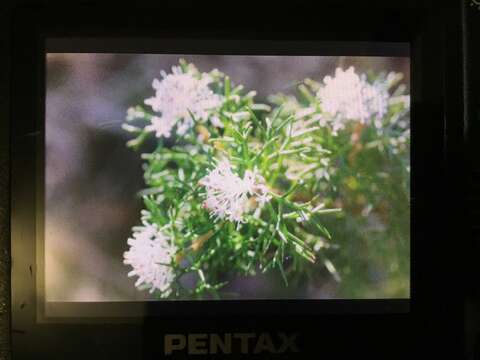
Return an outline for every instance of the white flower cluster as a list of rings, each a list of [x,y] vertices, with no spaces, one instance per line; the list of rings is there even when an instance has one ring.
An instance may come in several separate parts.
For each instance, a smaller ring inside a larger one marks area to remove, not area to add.
[[[168,296],[171,291],[169,287],[174,278],[174,272],[171,265],[172,259],[177,250],[176,246],[170,241],[169,237],[164,234],[158,229],[157,225],[144,222],[144,226],[134,227],[133,237],[128,239],[129,250],[124,253],[124,264],[129,265],[134,269],[128,273],[128,277],[138,276],[135,286],[140,289],[148,289],[151,294],[157,289],[162,292],[162,296]]]
[[[223,97],[215,93],[209,88],[209,84],[214,80],[206,73],[195,74],[191,72],[183,72],[180,66],[172,66],[172,74],[166,74],[163,70],[161,73],[163,80],[154,79],[152,87],[156,90],[155,96],[145,100],[145,104],[151,106],[154,111],[160,113],[160,115],[152,117],[150,125],[146,126],[145,130],[155,132],[157,137],[170,137],[173,128],[177,126],[176,132],[180,135],[184,134],[194,125],[194,119],[201,121],[205,121],[210,120],[214,126],[222,126],[221,122],[216,116],[212,114],[213,110],[217,109],[222,105]]]
[[[361,76],[356,74],[353,67],[351,67],[345,71],[340,68],[336,69],[334,77],[326,76],[324,79],[324,85],[318,90],[317,95],[321,103],[322,110],[331,116],[332,125],[334,132],[343,128],[346,120],[357,120],[365,124],[374,117],[374,121],[378,122],[387,113],[389,96],[387,84],[383,82],[377,82],[370,84],[367,80],[365,74]]]
[[[200,180],[200,184],[204,186],[206,190],[206,199],[204,203],[205,208],[209,210],[212,216],[216,216],[219,219],[225,219],[237,222],[243,222],[243,214],[256,206],[261,207],[271,199],[263,177],[255,170],[253,171],[247,170],[244,175],[243,179],[233,172],[230,162],[225,158],[212,170],[205,177]]]

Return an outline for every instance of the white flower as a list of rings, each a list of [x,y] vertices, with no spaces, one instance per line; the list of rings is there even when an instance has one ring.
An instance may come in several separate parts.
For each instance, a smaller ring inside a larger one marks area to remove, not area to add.
[[[317,95],[321,103],[322,110],[331,116],[333,131],[336,132],[344,128],[346,120],[356,120],[365,123],[375,116],[377,123],[387,113],[389,96],[387,83],[378,81],[372,84],[368,83],[364,74],[360,76],[355,73],[353,66],[345,71],[338,67],[335,72],[335,77],[326,76],[324,79],[324,85],[318,90]]]
[[[193,125],[195,119],[198,121],[207,121],[213,111],[220,107],[223,101],[223,97],[213,92],[208,85],[214,80],[206,73],[199,74],[199,78],[195,76],[191,71],[183,73],[180,67],[173,66],[171,74],[166,74],[163,70],[161,73],[163,80],[154,79],[152,87],[156,90],[155,96],[145,100],[145,104],[150,105],[154,111],[160,113],[160,115],[153,117],[150,125],[146,126],[145,130],[155,132],[157,137],[170,137],[172,129],[177,125],[177,133],[181,135],[185,134]],[[213,121],[213,126],[220,126],[216,117]]]
[[[146,130],[149,131],[153,131],[155,132],[157,137],[162,137],[162,136],[167,138],[171,136],[171,131],[175,124],[175,122],[168,121],[164,119],[157,116],[153,116],[151,119],[151,125],[146,126]]]
[[[134,269],[128,273],[128,277],[138,276],[135,286],[140,289],[148,289],[151,294],[157,289],[161,291],[163,296],[167,296],[171,293],[170,285],[174,278],[173,268],[171,266],[172,259],[177,250],[176,246],[172,244],[170,239],[158,229],[157,225],[144,222],[144,226],[134,227],[133,237],[128,239],[129,250],[124,253],[124,264],[129,265]]]
[[[205,208],[209,210],[212,216],[216,216],[217,219],[225,219],[238,222],[243,222],[243,214],[251,209],[256,202],[261,207],[271,199],[263,177],[255,170],[253,171],[247,170],[244,175],[243,179],[232,171],[232,167],[229,161],[226,159],[219,162],[217,166],[206,176],[200,180],[200,184],[206,188],[206,199],[204,203]]]

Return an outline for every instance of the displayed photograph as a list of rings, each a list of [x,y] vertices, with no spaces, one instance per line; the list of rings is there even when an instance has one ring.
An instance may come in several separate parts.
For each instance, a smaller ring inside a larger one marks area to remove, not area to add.
[[[410,287],[410,57],[324,56],[276,56],[147,54],[48,53],[46,64],[46,95],[44,277],[45,301],[69,302],[288,299],[409,299]]]

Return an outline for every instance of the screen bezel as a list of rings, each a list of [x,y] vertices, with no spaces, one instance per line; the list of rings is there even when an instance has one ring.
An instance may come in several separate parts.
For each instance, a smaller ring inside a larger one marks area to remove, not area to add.
[[[186,318],[207,319],[207,327],[214,326],[213,318],[218,318],[224,328],[229,326],[230,320],[236,319],[236,324],[249,324],[254,317],[263,324],[279,324],[272,319],[280,317],[291,327],[310,328],[304,322],[305,316],[313,316],[336,328],[335,323],[348,323],[358,330],[361,324],[381,337],[382,332],[372,330],[381,325],[397,333],[401,330],[414,330],[414,325],[433,318],[442,308],[435,301],[441,285],[435,274],[442,270],[442,260],[448,258],[448,251],[444,248],[432,254],[426,243],[432,234],[429,230],[440,221],[447,219],[447,215],[441,212],[440,203],[436,196],[446,184],[443,171],[446,155],[455,158],[455,144],[448,143],[445,134],[452,134],[456,139],[463,125],[456,118],[459,99],[447,107],[445,97],[445,79],[437,75],[447,68],[454,69],[455,58],[447,60],[441,46],[438,31],[444,15],[429,12],[422,8],[409,8],[383,9],[379,8],[353,9],[347,13],[348,24],[342,32],[333,32],[329,26],[342,15],[345,19],[345,10],[330,6],[332,15],[312,33],[306,25],[294,31],[280,26],[280,31],[268,26],[251,29],[218,24],[212,29],[194,22],[184,29],[174,25],[173,20],[158,25],[150,14],[129,16],[126,10],[124,21],[102,18],[108,11],[97,12],[84,21],[81,10],[73,15],[67,10],[21,12],[16,17],[29,20],[29,24],[23,29],[17,27],[12,51],[16,60],[12,65],[12,119],[23,119],[12,123],[12,253],[13,257],[12,288],[13,301],[12,310],[14,327],[21,329],[37,328],[39,317],[37,303],[34,232],[36,225],[35,209],[30,205],[35,203],[35,186],[30,185],[39,165],[30,155],[41,140],[42,122],[41,118],[44,93],[44,74],[43,45],[46,37],[101,36],[116,38],[120,36],[148,37],[155,36],[189,38],[242,39],[246,41],[257,39],[288,41],[295,40],[319,41],[334,38],[340,41],[366,41],[407,42],[411,44],[412,108],[412,119],[431,119],[429,123],[412,121],[412,133],[411,280],[410,311],[376,314],[365,312],[318,311],[319,301],[310,304],[306,301],[278,300],[283,303],[273,307],[266,303],[264,308],[242,300],[244,311],[219,311],[214,303],[209,310],[191,308],[192,312],[183,312],[189,307],[180,310],[181,302],[175,302],[171,311],[163,319],[173,321]],[[434,234],[446,244],[446,237],[453,234],[450,221],[447,231],[434,230]],[[19,95],[32,80],[36,83],[29,90],[29,107],[24,105],[25,100]],[[111,318],[96,318],[95,332],[102,331]],[[457,54],[457,46],[450,43],[451,54]],[[82,318],[71,318],[71,323],[82,323]],[[459,214],[448,212],[455,223]],[[50,324],[49,330],[67,325]],[[429,178],[439,178],[439,182],[432,185]],[[261,313],[271,307],[273,312]],[[351,309],[351,304],[344,304],[346,309]],[[382,22],[367,21],[380,18]]]

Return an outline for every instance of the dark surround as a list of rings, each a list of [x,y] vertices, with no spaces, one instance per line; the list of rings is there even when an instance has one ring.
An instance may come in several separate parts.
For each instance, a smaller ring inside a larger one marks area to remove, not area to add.
[[[408,358],[423,351],[430,356],[439,352],[443,358],[461,358],[464,351],[463,336],[464,266],[462,262],[468,233],[464,215],[465,173],[463,154],[462,59],[460,24],[460,4],[452,1],[450,7],[440,8],[440,4],[402,5],[387,9],[373,2],[346,8],[336,8],[332,2],[317,9],[305,2],[296,3],[296,9],[287,9],[279,15],[266,12],[268,21],[260,23],[262,8],[246,6],[241,19],[195,8],[197,16],[185,15],[193,6],[184,3],[153,8],[130,7],[124,10],[95,7],[90,4],[67,8],[40,6],[19,8],[12,13],[12,63],[11,102],[12,178],[13,324],[13,359],[47,358],[52,359],[79,358],[142,358],[163,350],[162,333],[246,332],[279,331],[300,333],[300,350],[326,358],[368,357],[373,358]],[[147,318],[140,324],[36,324],[34,235],[35,223],[35,187],[31,184],[37,164],[33,155],[41,135],[42,123],[43,61],[39,36],[46,30],[53,36],[132,36],[201,37],[282,40],[412,41],[412,47],[412,230],[412,292],[411,311],[407,314],[359,314],[289,315],[290,310],[301,304],[287,301],[277,305],[277,315],[255,312],[255,303],[245,309],[250,317],[234,311],[228,316],[215,315],[217,305],[198,308],[196,314],[185,315],[180,307],[173,309],[172,315],[163,319]],[[8,250],[8,217],[2,220],[2,237]],[[2,196],[2,209],[8,209],[8,196],[4,204]],[[8,170],[1,177],[8,185]],[[181,29],[175,20],[182,15]],[[244,16],[254,9],[255,17]]]
[[[480,49],[478,45],[480,30],[480,6],[476,6],[472,3],[465,6],[464,11],[463,35],[464,39],[464,94],[466,137],[466,160],[468,172],[468,201],[467,205],[469,210],[470,226],[469,242],[468,271],[466,282],[472,283],[480,277],[480,268],[478,264],[478,255],[480,251],[480,228],[478,203],[480,199],[480,163],[477,156],[480,150],[477,139],[480,129],[480,66]],[[480,292],[478,286],[473,286],[467,290],[465,314],[466,350],[470,360],[480,358]]]
[[[10,359],[11,349],[10,324],[10,233],[10,143],[9,130],[10,126],[9,119],[9,87],[10,81],[9,56],[0,56],[0,90],[0,360]],[[10,38],[9,18],[8,12],[0,7],[0,34],[2,34],[0,44],[0,54],[9,54]]]

